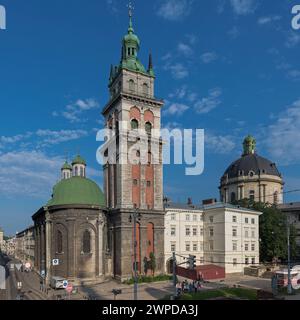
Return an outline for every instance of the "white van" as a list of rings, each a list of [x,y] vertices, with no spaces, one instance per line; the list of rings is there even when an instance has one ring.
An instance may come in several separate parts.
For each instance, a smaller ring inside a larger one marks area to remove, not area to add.
[[[57,289],[62,289],[66,288],[64,286],[65,282],[67,282],[67,280],[65,278],[61,277],[52,277],[50,281],[50,287],[56,290]]]

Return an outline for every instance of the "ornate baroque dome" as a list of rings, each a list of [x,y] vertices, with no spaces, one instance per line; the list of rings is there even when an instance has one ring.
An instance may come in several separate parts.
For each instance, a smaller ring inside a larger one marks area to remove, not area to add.
[[[103,193],[96,183],[89,179],[80,177],[73,177],[69,179],[64,179],[54,186],[53,191],[52,199],[47,203],[47,206],[68,205],[86,205],[105,206],[105,199]]]

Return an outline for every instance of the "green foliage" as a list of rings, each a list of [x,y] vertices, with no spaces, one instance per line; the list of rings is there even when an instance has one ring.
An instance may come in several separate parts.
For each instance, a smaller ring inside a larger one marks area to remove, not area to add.
[[[197,293],[185,294],[180,297],[180,300],[205,300],[218,298],[241,299],[253,300],[257,300],[257,291],[253,289],[237,288],[223,288],[221,289],[213,290],[201,291]]]
[[[138,279],[138,283],[150,283],[157,282],[168,281],[172,280],[172,276],[166,275],[159,275],[154,277],[152,276],[140,276]],[[133,278],[123,282],[125,284],[130,285],[134,284],[134,280]]]
[[[249,208],[263,213],[260,217],[259,225],[260,229],[260,257],[261,261],[268,262],[287,259],[287,219],[286,215],[281,212],[275,205],[254,202],[247,199],[243,199],[234,203],[239,206]],[[291,256],[292,260],[296,255],[297,251],[296,240],[296,231],[295,227],[291,225],[290,228],[290,234]]]

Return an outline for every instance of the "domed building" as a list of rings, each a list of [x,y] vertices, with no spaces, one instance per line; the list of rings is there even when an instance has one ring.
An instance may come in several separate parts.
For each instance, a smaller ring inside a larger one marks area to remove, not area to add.
[[[104,194],[97,184],[86,177],[86,162],[79,154],[73,161],[71,166],[67,161],[62,167],[61,172],[61,180],[54,186],[52,196],[48,203],[37,212],[33,216],[35,227],[35,234],[36,246],[35,250],[36,262],[35,268],[49,281],[53,275],[63,277],[75,283],[83,281],[103,281],[107,266],[105,256],[107,249],[107,230],[106,207]]]
[[[256,151],[256,141],[253,137],[249,136],[244,139],[243,146],[244,151],[243,155],[229,166],[222,177],[219,189],[220,189],[221,201],[227,203],[231,203],[243,199],[250,199],[257,202],[261,202],[273,204],[279,204],[283,203],[283,195],[282,193],[284,184],[282,176],[278,170],[275,163],[258,155]]]

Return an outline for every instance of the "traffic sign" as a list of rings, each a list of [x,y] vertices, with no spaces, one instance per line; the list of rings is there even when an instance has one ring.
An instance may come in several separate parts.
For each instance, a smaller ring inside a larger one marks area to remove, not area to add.
[[[58,266],[59,264],[59,259],[53,259],[52,262],[53,267],[54,266]]]
[[[22,282],[18,282],[17,285],[18,290],[21,290],[22,288]]]
[[[68,287],[68,282],[66,279],[63,283],[64,290],[65,289]]]
[[[16,267],[19,272],[22,266],[22,264],[15,264]]]

